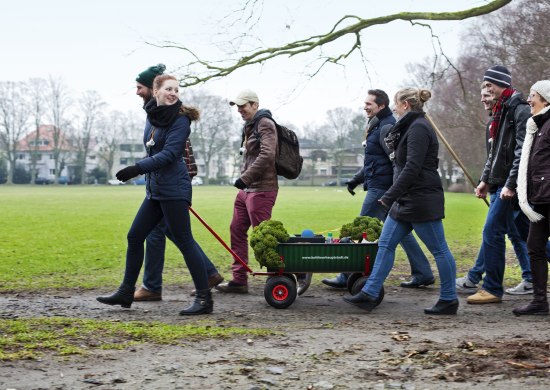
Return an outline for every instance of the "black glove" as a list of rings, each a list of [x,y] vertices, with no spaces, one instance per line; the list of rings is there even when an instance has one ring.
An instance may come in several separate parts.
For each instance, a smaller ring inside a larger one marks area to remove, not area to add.
[[[347,183],[347,189],[350,194],[354,196],[355,194],[354,189],[357,187],[358,183],[353,180],[349,180]]]
[[[134,166],[129,166],[124,168],[116,173],[116,178],[120,181],[125,182],[139,175],[140,171],[137,165],[132,165]]]
[[[237,188],[241,190],[243,190],[247,187],[246,183],[243,182],[241,178],[239,178],[235,181],[234,186]]]

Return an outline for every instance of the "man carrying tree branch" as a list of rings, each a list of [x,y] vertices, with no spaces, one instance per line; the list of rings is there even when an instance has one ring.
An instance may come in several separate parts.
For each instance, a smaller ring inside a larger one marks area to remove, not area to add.
[[[505,268],[505,235],[508,229],[508,221],[513,220],[514,208],[518,209],[516,192],[518,171],[522,147],[526,132],[526,123],[530,115],[530,108],[520,92],[512,88],[512,79],[509,71],[505,66],[497,65],[486,70],[483,78],[487,90],[492,96],[495,103],[492,113],[492,120],[489,128],[490,150],[479,184],[475,191],[476,197],[485,198],[491,186],[495,188],[483,231],[482,249],[485,257],[485,276],[482,287],[477,293],[467,298],[469,304],[501,303],[503,294],[503,280]]]

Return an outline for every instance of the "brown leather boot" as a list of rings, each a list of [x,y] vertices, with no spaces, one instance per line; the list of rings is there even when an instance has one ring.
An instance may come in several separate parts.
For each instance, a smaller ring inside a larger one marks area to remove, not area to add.
[[[208,289],[211,289],[223,282],[224,278],[223,276],[218,273],[217,273],[208,277]],[[196,294],[196,289],[193,289],[190,294],[191,296],[195,296]]]
[[[134,301],[161,301],[162,299],[162,293],[160,292],[151,291],[146,289],[142,286],[135,292],[134,297]]]

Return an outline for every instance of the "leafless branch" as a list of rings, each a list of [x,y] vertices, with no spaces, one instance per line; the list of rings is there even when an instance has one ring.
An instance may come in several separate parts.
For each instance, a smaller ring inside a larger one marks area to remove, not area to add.
[[[186,70],[180,83],[184,87],[205,83],[213,79],[221,78],[229,75],[238,69],[257,64],[262,64],[275,58],[283,56],[292,57],[319,49],[328,44],[348,35],[353,35],[357,38],[349,51],[338,56],[323,58],[322,64],[313,74],[317,74],[322,67],[329,63],[336,64],[347,58],[355,51],[360,51],[360,33],[364,30],[373,26],[386,24],[397,20],[410,21],[451,21],[462,20],[490,13],[503,7],[511,2],[511,0],[493,0],[482,6],[455,12],[405,12],[384,16],[366,19],[353,15],[346,15],[339,19],[327,33],[313,36],[276,47],[258,48],[241,54],[239,58],[220,61],[212,61],[203,59],[187,46],[171,42],[149,44],[157,47],[179,49],[191,56],[191,61],[186,64]],[[197,67],[202,70],[197,74],[192,71]]]

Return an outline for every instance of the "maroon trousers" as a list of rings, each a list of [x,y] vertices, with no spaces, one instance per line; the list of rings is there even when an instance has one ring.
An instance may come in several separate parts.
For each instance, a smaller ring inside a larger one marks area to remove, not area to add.
[[[231,249],[244,261],[248,264],[248,231],[251,226],[255,227],[265,220],[269,220],[277,197],[278,191],[261,192],[246,192],[239,189],[234,205],[234,212],[230,227]],[[246,270],[238,260],[234,259],[232,264],[233,282],[244,285],[247,284],[248,275]]]

